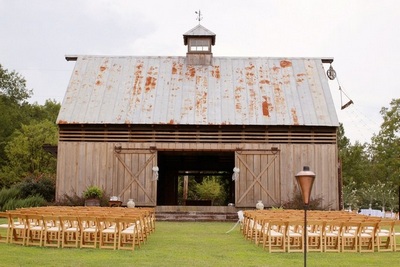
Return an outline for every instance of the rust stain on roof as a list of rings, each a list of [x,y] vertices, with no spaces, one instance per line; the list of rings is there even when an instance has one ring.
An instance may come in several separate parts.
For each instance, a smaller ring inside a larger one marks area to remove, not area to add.
[[[135,79],[134,77],[133,91],[132,94],[135,95],[140,95],[141,93],[141,86],[140,86],[143,76],[142,77],[143,62],[140,62],[140,63],[136,65],[134,75]]]
[[[214,58],[211,66],[188,65],[184,57],[91,57],[78,60],[69,84],[58,122],[61,125],[67,123],[105,123],[188,124],[192,125],[219,124],[244,125],[248,124],[265,125],[306,125],[310,123],[320,125],[337,125],[337,120],[330,95],[325,93],[326,77],[319,59],[311,60],[284,58]],[[316,109],[308,103],[311,95],[317,97],[319,102],[329,104],[327,109]],[[318,121],[311,121],[311,118],[302,116],[307,113],[314,114]],[[91,95],[84,90],[88,87],[93,90]],[[297,95],[296,90],[302,90],[301,96]]]
[[[254,83],[254,75],[255,77],[254,70],[255,66],[252,64],[251,64],[245,68],[246,70],[246,83],[250,86],[252,86]]]
[[[182,70],[183,64],[181,63],[173,62],[172,67],[172,74],[175,75],[173,74],[177,75],[176,74],[180,75],[182,74]]]
[[[186,73],[186,76],[192,78],[196,76],[196,70],[195,68],[191,66],[192,67],[189,67]]]
[[[151,90],[151,89],[155,89],[156,85],[156,83],[157,79],[153,77],[146,77],[145,90],[147,92]]]
[[[270,100],[267,96],[262,96],[264,100],[262,103],[262,111],[264,116],[270,117],[270,111],[272,111],[272,109],[273,109],[271,105]]]
[[[158,74],[157,69],[158,68],[151,66],[147,73],[147,74],[145,86],[145,92],[149,92],[151,90],[156,88],[157,83],[157,78],[155,76]]]
[[[260,80],[259,83],[262,84],[268,84],[269,86],[270,82],[270,81],[266,79],[262,79],[264,80]]]
[[[282,91],[279,85],[277,84],[275,84],[274,87],[274,94],[275,98],[274,96],[276,106],[284,105],[285,104],[285,100],[283,96],[282,95]]]
[[[291,112],[293,120],[293,124],[295,125],[299,125],[299,123],[297,113],[295,109],[293,108],[292,107]]]
[[[279,71],[281,69],[279,67],[275,66],[271,68],[273,69],[271,70],[275,71]]]
[[[305,78],[303,77],[307,75],[303,73],[302,73],[300,73],[296,75],[297,77],[296,82],[299,83],[303,82]]]
[[[290,67],[292,66],[292,62],[287,60],[284,60],[280,61],[280,66],[283,68]]]
[[[211,72],[213,77],[217,79],[220,79],[220,71],[219,66],[214,66],[214,68]]]

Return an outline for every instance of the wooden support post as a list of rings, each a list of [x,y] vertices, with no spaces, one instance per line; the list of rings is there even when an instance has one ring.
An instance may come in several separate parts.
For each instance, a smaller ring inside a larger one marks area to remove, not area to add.
[[[185,204],[188,197],[188,177],[189,179],[188,175],[186,175],[184,176],[183,185],[183,200]]]

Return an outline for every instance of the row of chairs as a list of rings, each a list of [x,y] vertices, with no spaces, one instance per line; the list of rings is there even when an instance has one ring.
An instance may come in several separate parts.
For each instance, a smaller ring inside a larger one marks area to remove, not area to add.
[[[0,216],[7,218],[8,223],[0,226],[1,227],[7,227],[7,233],[5,238],[2,238],[3,242],[31,246],[63,247],[114,249],[125,249],[134,250],[135,246],[139,246],[146,241],[151,232],[155,232],[155,213],[153,208],[140,208],[130,209],[126,208],[68,207],[47,207],[45,208],[19,209],[14,211],[2,212]]]
[[[400,232],[395,232],[395,225],[400,225],[400,221],[372,217],[359,215],[346,212],[332,211],[327,212],[317,211],[308,211],[307,227],[304,227],[304,215],[303,211],[293,210],[266,210],[258,211],[253,210],[249,211],[244,211],[244,218],[241,230],[245,238],[253,242],[257,245],[261,245],[270,252],[302,252],[306,246],[307,251],[330,252],[349,252],[400,251],[400,245],[396,241],[396,236],[399,240]],[[304,234],[307,233],[306,243],[304,246]]]

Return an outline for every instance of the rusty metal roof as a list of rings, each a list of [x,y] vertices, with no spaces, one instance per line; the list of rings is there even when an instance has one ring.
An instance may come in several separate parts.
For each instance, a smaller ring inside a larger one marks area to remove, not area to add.
[[[287,58],[257,58],[214,57],[212,66],[203,66],[185,65],[186,57],[120,57],[98,56],[78,56],[62,105],[57,121],[58,124],[165,124],[206,125],[294,125],[317,126],[338,126],[338,120],[321,59]]]

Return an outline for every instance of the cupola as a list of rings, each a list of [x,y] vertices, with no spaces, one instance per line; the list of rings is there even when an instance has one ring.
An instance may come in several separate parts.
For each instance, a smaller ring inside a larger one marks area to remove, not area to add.
[[[187,32],[183,35],[184,41],[184,45],[188,46],[187,56],[186,57],[188,65],[211,65],[212,61],[212,47],[215,43],[216,34],[207,29],[200,24],[195,27]]]

